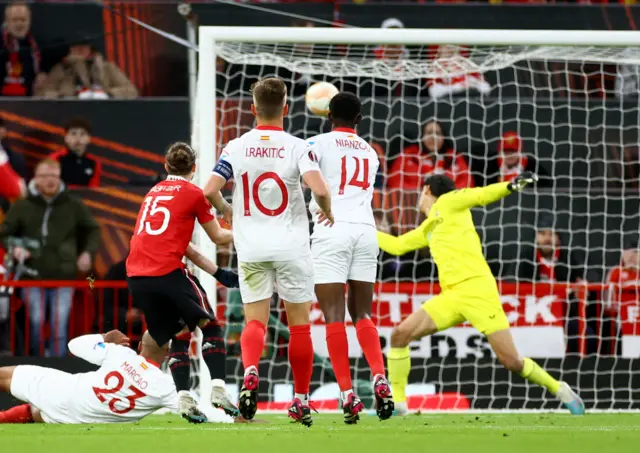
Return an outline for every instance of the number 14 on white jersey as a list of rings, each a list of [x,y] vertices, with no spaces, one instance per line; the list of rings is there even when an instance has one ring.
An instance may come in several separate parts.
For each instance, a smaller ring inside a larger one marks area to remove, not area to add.
[[[307,142],[312,148],[319,161],[321,171],[330,186],[332,199],[332,209],[336,222],[342,222],[375,225],[372,206],[375,179],[379,166],[379,162],[377,154],[370,145],[352,130],[340,128],[329,133],[323,134],[310,138]],[[315,213],[318,207],[312,199],[310,206],[311,213]]]

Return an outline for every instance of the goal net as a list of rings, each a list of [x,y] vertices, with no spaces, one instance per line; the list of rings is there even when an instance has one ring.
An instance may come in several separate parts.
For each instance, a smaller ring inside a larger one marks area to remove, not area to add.
[[[519,351],[577,389],[590,409],[640,409],[640,314],[636,284],[638,260],[640,146],[638,104],[640,53],[638,32],[601,32],[458,30],[425,30],[241,28],[201,27],[196,140],[200,153],[200,178],[207,178],[224,144],[252,128],[250,85],[261,78],[277,75],[288,83],[290,108],[284,129],[302,139],[330,130],[329,122],[305,109],[304,94],[312,83],[325,80],[362,98],[364,118],[357,131],[378,153],[381,162],[373,205],[379,229],[398,235],[408,231],[423,221],[416,205],[424,176],[435,173],[448,174],[460,189],[508,180],[523,170],[537,171],[541,180],[536,188],[472,212],[487,260],[499,283],[502,300]],[[502,409],[560,409],[554,397],[502,369],[484,337],[467,323],[410,344],[412,361],[407,400],[411,410]],[[386,353],[392,328],[439,291],[435,266],[426,249],[397,258],[381,253],[373,314]],[[287,358],[288,331],[280,302],[274,297],[267,342],[260,367],[262,407],[282,410],[294,395]],[[317,305],[311,315],[316,358],[311,399],[321,408],[338,409],[338,389],[328,360],[323,317]],[[229,290],[218,299],[217,313],[226,323],[229,358],[229,384],[237,389],[243,372],[239,357],[239,337],[243,324],[240,294]],[[358,395],[371,407],[373,402],[369,373],[352,325],[348,320],[349,348]],[[218,264],[235,268],[238,264],[232,247],[217,249]]]

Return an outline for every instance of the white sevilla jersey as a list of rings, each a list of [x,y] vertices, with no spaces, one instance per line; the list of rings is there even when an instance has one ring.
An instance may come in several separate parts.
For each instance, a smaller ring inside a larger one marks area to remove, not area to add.
[[[162,372],[157,364],[151,363],[135,353],[131,348],[103,342],[103,336],[98,334],[82,336],[69,341],[69,349],[72,354],[100,367],[97,371],[72,375],[76,378],[72,407],[67,408],[74,413],[79,423],[103,423],[134,422],[143,418],[161,408],[177,409],[178,396],[171,376]]]
[[[233,200],[233,234],[239,262],[290,261],[309,253],[309,236],[308,217],[300,181],[301,175],[309,171],[319,170],[316,157],[303,140],[284,132],[281,128],[260,126],[227,143],[213,173],[228,180],[233,177],[234,181]]]
[[[372,207],[374,184],[379,165],[379,160],[376,152],[367,142],[356,134],[355,130],[348,128],[336,128],[331,132],[315,136],[307,140],[313,152],[317,156],[321,171],[330,186],[332,202],[332,210],[336,222],[342,222],[375,225]],[[309,209],[317,221],[316,211],[318,207],[313,198]]]

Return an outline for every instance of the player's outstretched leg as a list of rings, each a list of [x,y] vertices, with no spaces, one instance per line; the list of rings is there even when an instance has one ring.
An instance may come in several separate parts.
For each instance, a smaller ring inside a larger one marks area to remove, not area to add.
[[[32,407],[28,404],[23,404],[18,406],[13,407],[5,411],[0,411],[0,424],[21,424],[34,423],[34,419],[32,413]]]
[[[409,344],[412,341],[434,333],[438,330],[436,324],[423,308],[413,313],[394,329],[391,336],[391,346],[387,358],[387,364],[389,372],[389,378],[395,398],[395,415],[406,415],[408,411],[406,399],[406,388],[408,384],[408,379],[411,368],[411,364]]]
[[[244,379],[239,398],[239,410],[244,419],[250,420],[253,419],[257,410],[258,389],[259,383],[258,369],[260,358],[264,349],[265,336],[269,313],[269,307],[270,299],[266,299],[250,303],[244,305],[246,324],[241,336],[241,348],[242,360],[244,368]]]
[[[489,343],[500,361],[508,370],[519,374],[524,378],[533,383],[545,388],[559,399],[573,415],[583,415],[585,412],[584,404],[581,398],[571,389],[567,383],[556,380],[530,358],[522,358],[519,354],[513,341],[509,328],[492,333],[487,336]]]
[[[240,414],[236,405],[232,401],[225,387],[226,369],[226,345],[224,339],[222,330],[218,322],[214,320],[202,327],[203,338],[202,349],[203,358],[209,370],[212,382],[211,397],[211,406],[221,409],[229,416],[236,417]]]
[[[376,327],[370,318],[373,299],[374,284],[370,282],[350,280],[348,304],[350,315],[356,327],[358,341],[371,370],[373,377],[373,387],[376,400],[376,412],[381,421],[391,417],[394,410],[394,403],[390,386],[385,374],[384,362],[379,335]]]
[[[313,367],[314,354],[311,336],[309,315],[312,302],[294,303],[284,301],[290,333],[288,352],[289,360],[292,371],[294,384],[294,399],[288,412],[288,416],[308,427],[312,425],[311,409],[309,403],[309,393]]]
[[[189,391],[193,383],[191,373],[195,371],[194,378],[197,378],[197,374],[199,370],[192,370],[192,366],[198,366],[198,364],[190,364],[189,351],[191,336],[191,332],[183,332],[175,337],[171,342],[169,353],[169,366],[179,397],[178,406],[180,415],[191,423],[202,423],[207,421],[206,417],[198,408],[197,403]]]
[[[19,423],[21,424],[26,423],[33,423],[34,419],[32,413],[32,407],[28,404],[24,404],[10,408],[5,411],[0,411],[0,424]],[[11,393],[11,382],[14,371],[16,367],[0,367],[0,392],[7,393]]]
[[[348,342],[345,324],[345,289],[343,283],[324,283],[315,285],[315,291],[327,325],[326,330],[326,339],[328,351],[333,370],[340,390],[340,399],[342,403],[345,424],[355,424],[359,419],[359,414],[364,408],[363,404],[353,391],[350,364],[348,353]]]

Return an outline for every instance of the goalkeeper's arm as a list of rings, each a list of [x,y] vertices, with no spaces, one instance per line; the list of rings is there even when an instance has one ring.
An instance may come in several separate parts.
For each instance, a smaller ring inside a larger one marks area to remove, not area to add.
[[[397,237],[378,231],[377,236],[379,247],[386,252],[392,255],[400,256],[411,251],[417,250],[428,246],[428,241],[426,233],[427,221],[425,220],[420,226],[398,237]]]
[[[537,175],[531,172],[524,172],[512,181],[494,184],[479,188],[464,189],[448,193],[441,197],[446,199],[446,206],[453,211],[460,211],[477,206],[485,206],[503,198],[515,191],[520,191],[529,184],[537,181]]]

